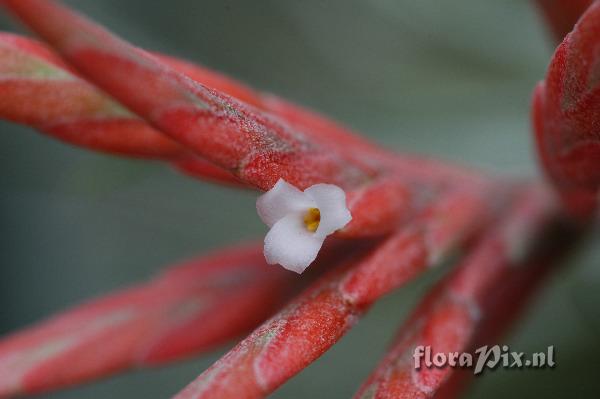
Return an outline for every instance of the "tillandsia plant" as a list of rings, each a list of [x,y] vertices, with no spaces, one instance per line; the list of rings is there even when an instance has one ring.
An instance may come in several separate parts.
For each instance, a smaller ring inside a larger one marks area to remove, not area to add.
[[[532,121],[540,159],[549,182],[500,177],[424,157],[395,153],[377,146],[332,121],[271,94],[263,93],[203,66],[133,46],[78,13],[50,0],[0,0],[2,9],[28,26],[40,39],[0,32],[0,118],[36,128],[43,134],[88,150],[164,162],[192,177],[237,188],[263,191],[257,197],[257,214],[270,228],[263,243],[234,245],[171,267],[154,279],[82,304],[0,340],[0,397],[47,392],[143,366],[157,365],[207,352],[249,331],[253,332],[173,397],[180,399],[213,398],[259,398],[267,396],[322,355],[359,321],[376,301],[440,264],[453,258],[459,264],[439,280],[400,329],[387,354],[356,393],[356,398],[451,398],[459,395],[469,377],[455,368],[414,368],[411,355],[417,346],[429,346],[443,352],[466,352],[497,338],[518,315],[544,278],[596,220],[600,182],[600,107],[599,90],[600,4],[587,1],[538,1],[559,44],[544,79],[534,91]]]

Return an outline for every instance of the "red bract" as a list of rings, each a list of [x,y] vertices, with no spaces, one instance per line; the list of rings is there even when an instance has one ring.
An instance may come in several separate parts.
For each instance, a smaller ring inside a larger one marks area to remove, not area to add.
[[[7,5],[85,74],[88,78],[145,119],[199,155],[236,174],[240,179],[262,189],[268,189],[281,177],[301,188],[325,181],[349,188],[369,179],[371,171],[357,165],[332,148],[312,141],[305,135],[291,129],[286,125],[251,107],[187,78],[154,57],[117,38],[85,19],[53,3],[42,1],[9,2]]]
[[[503,331],[551,263],[571,244],[585,224],[567,230],[564,210],[553,200],[551,191],[535,182],[517,183],[441,162],[392,153],[370,143],[336,123],[270,94],[262,93],[211,70],[178,59],[138,49],[64,7],[46,0],[0,0],[5,6],[45,39],[48,44],[0,32],[0,117],[32,127],[68,143],[98,151],[165,162],[192,176],[242,188],[270,189],[280,177],[302,189],[317,183],[333,183],[345,188],[353,220],[322,251],[312,269],[327,271],[281,310],[284,300],[306,282],[273,267],[266,267],[260,246],[235,247],[174,268],[154,280],[85,304],[0,341],[0,396],[46,391],[139,366],[160,363],[206,351],[262,323],[252,333],[175,397],[182,398],[263,398],[323,354],[342,337],[377,300],[445,260],[451,252],[466,252],[466,259],[434,288],[402,329],[390,352],[359,392],[359,398],[454,397],[465,377],[449,369],[415,370],[410,355],[415,346],[431,344],[441,351],[467,350]],[[589,217],[594,209],[600,180],[600,145],[596,71],[599,36],[600,4],[593,5],[555,53],[546,79],[534,93],[533,118],[542,161],[571,214]],[[570,27],[587,2],[542,2],[559,36]],[[551,235],[560,224],[560,241]]]
[[[555,214],[545,192],[532,189],[519,192],[508,210],[504,212],[498,226],[485,233],[462,264],[433,289],[402,328],[390,352],[357,394],[356,398],[390,399],[434,397],[456,370],[449,367],[415,368],[413,354],[417,346],[429,346],[436,352],[444,353],[469,351],[479,330],[491,323],[495,326],[490,331],[501,328],[496,318],[504,316],[498,307],[505,302],[513,303],[514,297],[531,293],[532,276],[541,277],[555,259],[535,253],[536,248],[524,248],[523,243],[540,245],[539,231],[545,231],[556,223]],[[506,307],[503,312],[514,313],[519,307]],[[515,284],[520,284],[518,291],[513,288]],[[450,397],[444,394],[439,397]]]
[[[334,183],[348,189],[353,220],[342,232],[348,236],[376,235],[388,232],[414,208],[422,205],[420,199],[410,194],[417,190],[419,198],[432,189],[434,195],[441,185],[448,185],[454,180],[474,179],[471,173],[432,162],[408,157],[395,157],[316,115],[273,97],[261,96],[242,86],[187,63],[163,57],[155,57],[120,40],[79,16],[65,9],[44,1],[4,2],[34,29],[43,35],[95,83],[194,153],[229,171],[244,183],[264,189],[269,188],[281,177],[301,188],[320,182]],[[213,180],[232,180],[205,163],[186,157],[179,165],[190,174],[206,175]],[[265,112],[210,89],[177,72],[186,72],[191,78],[203,80],[228,89],[262,108]],[[73,49],[68,43],[68,35],[78,38]],[[362,212],[367,207],[378,214]],[[147,90],[138,90],[142,84]],[[82,41],[84,35],[89,42]]]
[[[586,9],[592,4],[594,0],[536,0],[539,6],[547,20],[548,24],[552,31],[554,37],[557,42],[561,42],[566,35],[571,31],[574,25]]]
[[[245,332],[270,315],[287,297],[294,282],[289,274],[265,266],[261,245],[225,249],[217,253],[173,267],[151,281],[85,304],[12,336],[6,337],[0,344],[0,397],[21,393],[44,391],[98,377],[128,368],[164,362],[213,348]]]
[[[142,120],[78,76],[60,57],[44,44],[29,39],[6,33],[0,33],[0,77],[0,88],[4,94],[0,100],[0,115],[9,120],[30,125],[50,135],[70,143],[99,151],[129,156],[170,160],[191,174],[207,179],[234,183],[238,181],[229,173],[210,163],[192,155],[180,145],[154,129]]]
[[[564,197],[571,210],[583,217],[588,217],[597,205],[600,182],[600,133],[598,121],[600,117],[599,97],[600,89],[597,77],[600,72],[600,65],[598,57],[600,46],[600,31],[598,23],[600,19],[600,4],[595,3],[585,13],[575,27],[572,33],[568,35],[557,49],[553,57],[545,80],[539,84],[534,93],[533,104],[533,122],[541,160],[548,174]]]
[[[248,244],[223,249],[213,254],[172,266],[150,281],[92,301],[55,316],[37,325],[6,338],[0,342],[0,398],[22,393],[42,392],[105,376],[128,369],[164,363],[210,350],[250,330],[277,310],[302,284],[282,269],[266,265],[260,244]],[[363,253],[366,247],[358,246],[351,248],[344,243],[335,242],[326,248],[315,266],[330,267],[347,256]]]
[[[264,397],[320,356],[342,337],[364,311],[384,294],[405,284],[426,270],[428,266],[433,266],[459,243],[464,242],[486,219],[491,210],[467,193],[458,192],[424,210],[411,226],[400,230],[383,241],[363,258],[350,262],[340,270],[336,270],[325,276],[277,315],[265,323],[199,377],[176,397],[181,399],[212,398],[257,398]],[[478,209],[474,212],[464,212],[465,209]]]

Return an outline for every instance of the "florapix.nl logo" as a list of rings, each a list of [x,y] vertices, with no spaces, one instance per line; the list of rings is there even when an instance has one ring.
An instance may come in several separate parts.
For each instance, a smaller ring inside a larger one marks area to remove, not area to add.
[[[512,351],[508,345],[495,345],[491,346],[483,346],[478,348],[472,352],[437,352],[430,346],[417,346],[413,353],[414,365],[415,369],[419,370],[424,367],[427,368],[441,368],[448,367],[466,369],[472,369],[474,375],[479,375],[486,369],[494,370],[498,367],[510,369],[514,368],[523,369],[535,369],[552,368],[556,366],[555,357],[555,350],[554,346],[548,346],[545,351],[536,352],[528,354],[524,352]]]

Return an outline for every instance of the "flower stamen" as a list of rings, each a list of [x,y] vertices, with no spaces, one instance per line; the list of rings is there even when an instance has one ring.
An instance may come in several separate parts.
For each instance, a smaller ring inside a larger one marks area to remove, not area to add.
[[[320,222],[321,217],[319,208],[309,208],[304,217],[304,223],[308,231],[313,232],[314,232],[318,229]]]

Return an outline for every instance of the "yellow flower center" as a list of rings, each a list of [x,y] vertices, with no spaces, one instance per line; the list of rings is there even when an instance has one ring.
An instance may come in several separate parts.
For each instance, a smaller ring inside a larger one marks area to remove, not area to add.
[[[308,231],[313,232],[314,232],[318,229],[321,217],[319,208],[310,208],[307,212],[304,217],[304,222],[306,227]]]

